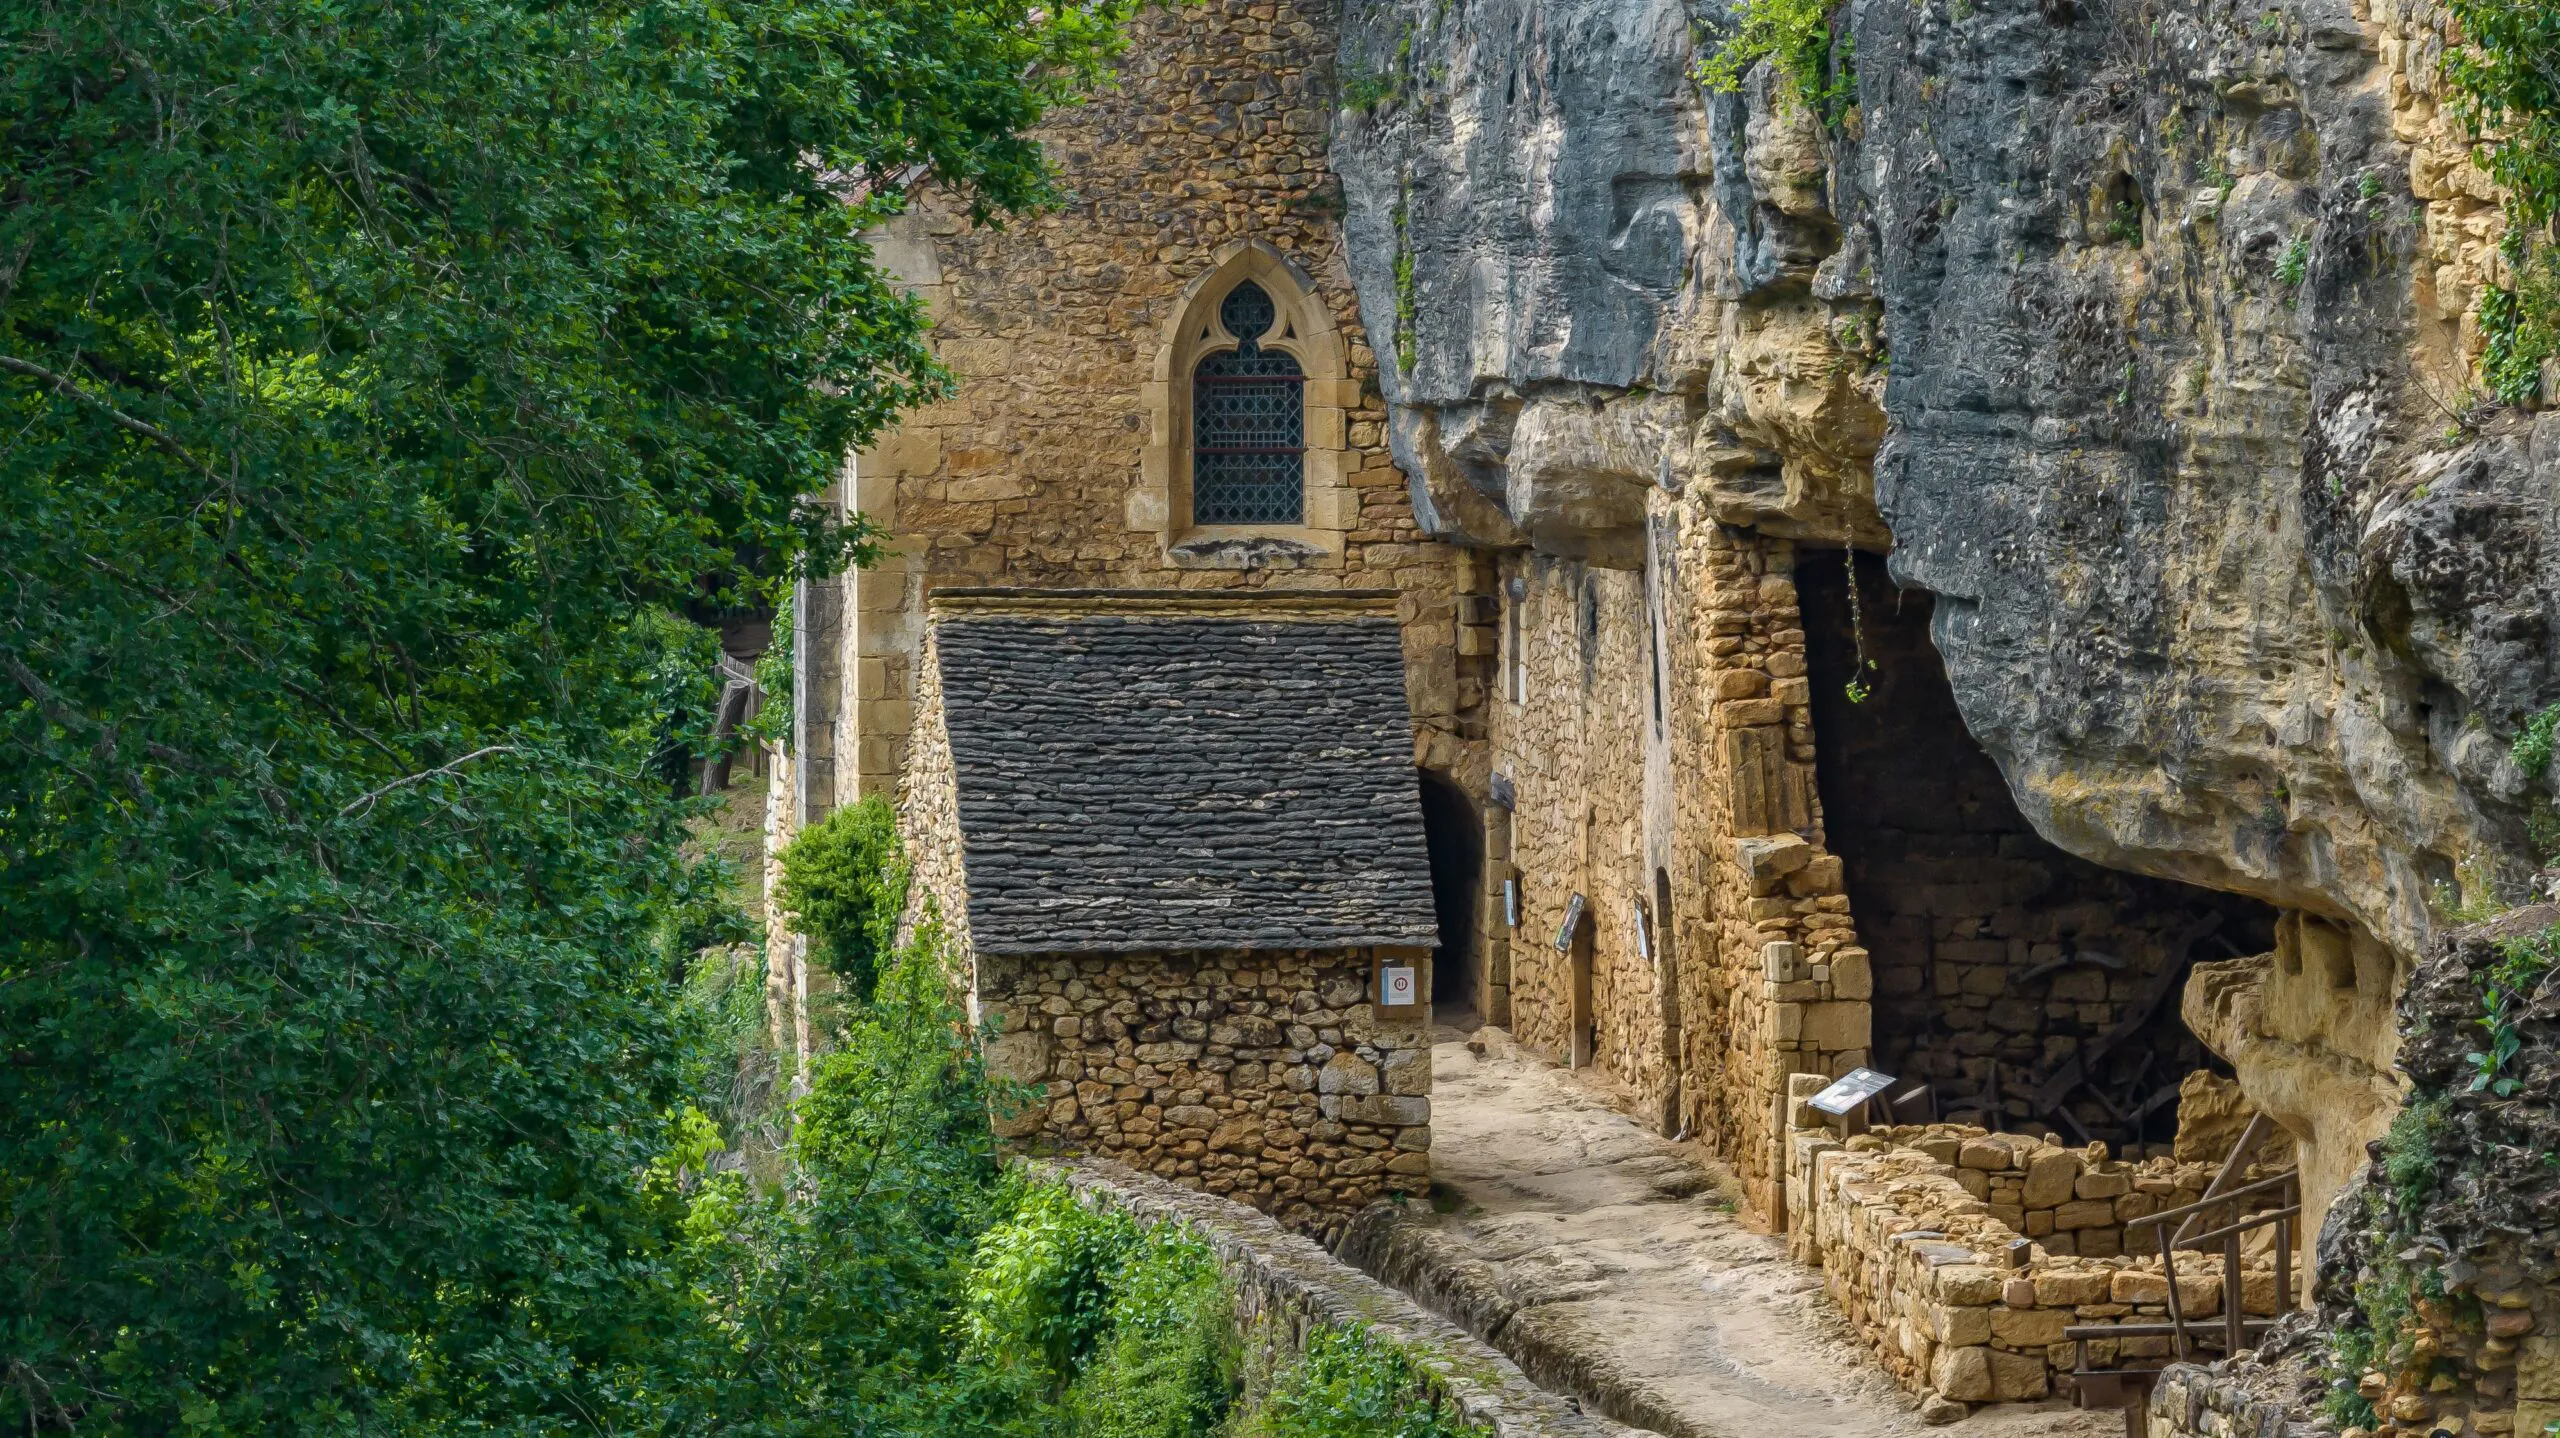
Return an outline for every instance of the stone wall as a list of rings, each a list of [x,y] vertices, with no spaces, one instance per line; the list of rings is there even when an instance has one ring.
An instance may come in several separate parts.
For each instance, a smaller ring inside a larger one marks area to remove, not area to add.
[[[2196,1201],[2214,1167],[2171,1160],[2111,1161],[2100,1144],[2082,1150],[1957,1124],[1891,1129],[1839,1141],[1809,1110],[1799,1108],[1789,1144],[1790,1251],[1825,1270],[1827,1288],[1885,1366],[1907,1389],[1965,1403],[2033,1399],[2066,1387],[2077,1354],[2064,1329],[2083,1325],[2166,1322],[2170,1280],[2147,1229],[2128,1244],[2126,1222]],[[2225,1298],[2221,1256],[2181,1252],[2176,1277],[2180,1307],[2190,1317],[2219,1315]],[[2270,1316],[2278,1310],[2272,1228],[2260,1243],[2244,1245],[2242,1312]],[[2093,1340],[2090,1361],[2100,1367],[2169,1353],[2165,1337]],[[2031,1234],[2023,1263],[2011,1250]]]
[[[1331,1238],[1361,1206],[1391,1194],[1422,1194],[1429,1186],[1431,1068],[1428,1025],[1420,1018],[1382,1019],[1369,1001],[1378,950],[975,957],[978,1018],[995,1029],[987,1052],[992,1069],[1041,1089],[1037,1103],[997,1125],[1000,1136],[1030,1145],[1098,1154],[1267,1212],[1289,1226]],[[1399,963],[1422,963],[1426,955],[1389,953]]]
[[[1511,1030],[1522,1043],[1564,1061],[1574,1058],[1575,965],[1589,965],[1590,1058],[1668,1133],[1693,1132],[1736,1168],[1757,1213],[1777,1217],[1777,1106],[1790,1073],[1840,1074],[1868,1059],[1868,965],[1853,931],[1839,860],[1825,852],[1812,775],[1813,737],[1789,545],[1724,525],[1692,500],[1658,496],[1649,525],[1649,572],[1530,555],[1506,562],[1491,765],[1514,790],[1513,810],[1496,824],[1487,889],[1498,906],[1505,879],[1520,885],[1520,923],[1506,935]],[[1581,928],[1564,950],[1555,945],[1576,894],[1584,899]]]

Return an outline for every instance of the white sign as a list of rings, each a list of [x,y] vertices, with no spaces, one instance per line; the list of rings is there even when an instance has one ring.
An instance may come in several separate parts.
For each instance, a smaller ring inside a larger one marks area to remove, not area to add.
[[[1889,1087],[1894,1082],[1893,1077],[1861,1066],[1823,1090],[1809,1101],[1811,1106],[1822,1112],[1837,1116],[1849,1114]]]
[[[1404,1007],[1419,1004],[1417,970],[1412,967],[1387,966],[1380,969],[1380,1005],[1386,1007]]]

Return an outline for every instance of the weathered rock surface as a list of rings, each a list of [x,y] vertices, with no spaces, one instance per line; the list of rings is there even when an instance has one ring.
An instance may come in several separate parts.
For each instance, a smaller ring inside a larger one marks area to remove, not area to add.
[[[1414,479],[1418,513],[1438,532],[1630,568],[1640,566],[1647,488],[1707,483],[1720,517],[1781,533],[1883,544],[1865,476],[1883,427],[1871,300],[1825,198],[1831,179],[1819,130],[1806,115],[1775,103],[1767,84],[1711,102],[1690,80],[1692,15],[1682,0],[1493,0],[1465,7],[1401,0],[1346,16],[1341,69],[1349,105],[1338,115],[1333,160],[1344,184],[1352,264],[1368,326],[1408,363],[1381,365],[1398,461]]]
[[[2528,782],[2505,754],[2520,721],[2560,695],[2560,417],[2511,417],[2447,436],[2469,382],[2479,287],[2496,273],[2494,196],[2434,107],[2442,17],[2428,4],[2185,0],[2133,10],[2060,1],[1849,5],[1859,109],[1831,131],[1776,91],[1764,65],[1738,95],[1705,95],[1691,78],[1694,16],[1677,0],[1396,0],[1346,19],[1335,143],[1364,314],[1403,362],[1382,365],[1398,457],[1440,532],[1615,565],[1640,564],[1645,487],[1704,487],[1718,519],[1891,550],[1897,578],[1938,594],[1935,635],[1966,718],[2044,835],[2099,862],[2239,891],[2353,922],[2404,956],[2417,951],[2439,890],[2521,889],[2529,875]]]

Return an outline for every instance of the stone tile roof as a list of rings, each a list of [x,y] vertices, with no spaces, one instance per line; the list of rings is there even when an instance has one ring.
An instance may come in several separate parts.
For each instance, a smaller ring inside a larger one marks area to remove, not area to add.
[[[932,599],[934,638],[966,860],[970,934],[979,951],[997,954],[1430,945],[1436,935],[1393,596],[1359,593],[1301,596],[941,590]]]

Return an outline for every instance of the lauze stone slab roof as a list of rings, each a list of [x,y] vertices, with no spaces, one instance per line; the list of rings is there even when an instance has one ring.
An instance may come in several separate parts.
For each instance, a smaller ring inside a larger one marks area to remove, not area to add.
[[[937,594],[933,628],[965,850],[970,932],[978,950],[992,954],[1429,945],[1436,937],[1397,622],[1392,609],[1343,595],[1326,602],[1026,596],[1004,590]]]

